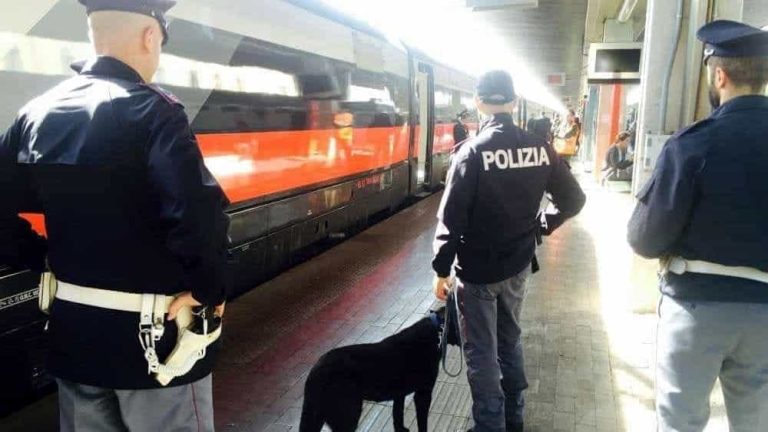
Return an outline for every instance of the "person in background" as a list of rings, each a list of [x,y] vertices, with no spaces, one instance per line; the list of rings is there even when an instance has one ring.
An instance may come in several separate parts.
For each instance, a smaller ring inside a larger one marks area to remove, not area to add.
[[[568,161],[578,152],[580,145],[581,127],[581,123],[574,110],[570,109],[566,118],[566,123],[564,126],[564,131],[560,134],[556,136],[555,143],[555,148],[559,155]]]
[[[458,146],[469,137],[469,130],[466,123],[470,116],[469,112],[466,108],[457,115],[453,129],[454,146]]]
[[[529,131],[531,134],[540,138],[547,143],[551,145],[552,141],[551,124],[547,117],[533,120],[534,124]]]
[[[548,130],[550,134],[553,127],[553,124],[551,120],[547,117],[545,112],[541,110],[540,117],[537,121],[543,124],[539,127],[539,130],[544,130],[544,129]],[[551,142],[551,134],[550,137],[549,141]]]
[[[533,130],[536,125],[537,119],[533,116],[532,116],[527,120],[525,130],[531,134]]]
[[[581,136],[583,128],[581,121],[579,116],[574,116],[574,126],[572,130],[573,135],[575,138],[575,148],[574,155],[578,153],[580,149],[581,143]],[[569,130],[569,135],[571,132]]]
[[[618,134],[615,141],[608,150],[606,154],[604,171],[606,172],[601,180],[601,184],[605,184],[606,181],[610,179],[619,177],[621,171],[625,170],[633,165],[633,161],[630,156],[629,151],[630,133],[625,131]]]

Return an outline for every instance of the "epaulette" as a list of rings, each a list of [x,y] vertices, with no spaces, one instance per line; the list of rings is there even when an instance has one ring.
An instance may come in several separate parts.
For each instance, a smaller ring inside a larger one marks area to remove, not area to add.
[[[172,93],[167,90],[163,89],[163,88],[153,84],[142,84],[162,97],[164,100],[170,104],[184,106],[180,99]]]

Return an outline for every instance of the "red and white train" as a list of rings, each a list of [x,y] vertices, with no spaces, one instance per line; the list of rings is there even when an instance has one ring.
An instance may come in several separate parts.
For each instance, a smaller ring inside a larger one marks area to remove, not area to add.
[[[424,54],[314,0],[182,0],[171,12],[171,41],[166,47],[156,81],[182,99],[206,162],[231,200],[232,275],[235,297],[293,264],[307,248],[329,237],[342,237],[367,225],[372,217],[395,210],[410,199],[431,192],[444,179],[453,142],[453,122],[457,114],[472,105],[473,77],[435,62]],[[70,63],[91,54],[82,7],[74,0],[38,0],[0,15],[0,87],[4,96],[0,109],[0,127],[8,126],[22,104],[71,74]],[[37,276],[23,269],[11,269],[0,265],[0,369],[11,372],[0,390],[0,407],[8,408],[42,388],[47,381],[42,364],[45,346],[42,328],[45,318],[36,311]],[[45,232],[43,219],[29,215],[38,231]]]

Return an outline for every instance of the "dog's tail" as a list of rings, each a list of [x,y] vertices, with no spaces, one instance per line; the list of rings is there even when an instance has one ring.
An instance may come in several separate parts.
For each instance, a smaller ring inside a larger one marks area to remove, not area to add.
[[[300,422],[299,432],[320,432],[325,422],[320,408],[314,405],[318,402],[311,398],[307,398],[305,394]]]

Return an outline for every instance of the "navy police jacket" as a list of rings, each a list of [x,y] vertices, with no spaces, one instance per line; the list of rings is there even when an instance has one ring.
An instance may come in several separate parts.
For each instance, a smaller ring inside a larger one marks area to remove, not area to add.
[[[553,231],[567,219],[577,214],[585,204],[585,195],[567,166],[547,143],[515,126],[510,114],[495,114],[476,137],[467,141],[453,157],[438,215],[439,221],[434,242],[435,256],[432,265],[438,276],[445,277],[450,275],[454,260],[458,258],[456,273],[463,281],[480,284],[500,282],[518,273],[531,264],[535,252],[536,236],[541,224],[537,216],[544,193],[548,193],[559,212],[547,216],[547,232]]]
[[[181,103],[174,96],[144,82],[138,73],[113,57],[99,57],[85,64],[79,75],[65,81],[26,105],[0,141],[0,192],[12,198],[0,201],[0,261],[41,269],[45,245],[16,214],[23,212],[42,212],[46,218],[48,265],[59,280],[82,286],[135,293],[157,293],[171,295],[188,290],[203,304],[216,305],[225,300],[226,290],[224,274],[228,241],[227,198],[206,167]],[[107,310],[56,300],[52,307],[49,328],[52,347],[48,366],[54,376],[79,383],[110,388],[132,389],[158,387],[149,374],[138,337],[139,314]],[[185,376],[174,380],[170,385],[181,385],[209,375],[216,347]],[[162,361],[176,343],[176,326],[169,322],[164,336],[156,348]]]
[[[702,260],[729,266],[746,266],[768,272],[768,169],[768,97],[755,95],[738,97],[725,103],[705,119],[679,132],[666,143],[659,157],[652,177],[638,195],[638,202],[628,228],[628,241],[637,253],[646,257],[678,256],[691,260]],[[669,273],[665,277],[660,288],[664,294],[683,300],[750,302],[768,303],[768,285],[746,279],[690,273],[679,275]]]

